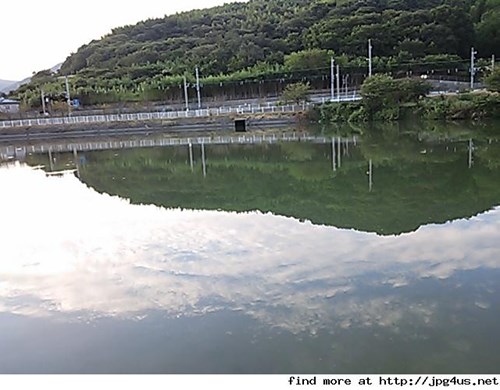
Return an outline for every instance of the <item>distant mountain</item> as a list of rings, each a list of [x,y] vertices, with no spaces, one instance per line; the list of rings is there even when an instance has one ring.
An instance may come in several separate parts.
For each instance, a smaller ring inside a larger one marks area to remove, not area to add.
[[[50,68],[50,71],[55,73],[58,72],[63,64],[62,62]]]
[[[1,80],[0,78],[0,92],[8,92],[9,89],[10,91],[10,86],[18,82],[14,81],[8,80]],[[11,89],[13,90],[17,89],[15,88]]]
[[[25,84],[27,84],[31,81],[31,77],[18,81],[12,81],[0,80],[0,92],[4,93],[8,93],[16,90],[21,86]]]
[[[22,85],[30,83],[32,79],[32,77],[28,77],[20,81],[18,81],[0,80],[0,93],[9,93],[9,92],[17,90]],[[54,73],[58,72],[62,65],[62,63],[58,63],[58,64],[50,68],[50,72]]]

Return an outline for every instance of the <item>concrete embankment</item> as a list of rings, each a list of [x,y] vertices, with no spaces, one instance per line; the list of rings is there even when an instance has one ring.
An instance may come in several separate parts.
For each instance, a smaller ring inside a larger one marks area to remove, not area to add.
[[[299,121],[297,114],[282,114],[274,116],[262,115],[249,115],[237,117],[193,118],[178,118],[173,120],[137,121],[96,124],[88,124],[58,125],[46,127],[27,127],[5,128],[0,130],[0,142],[49,140],[50,139],[85,138],[110,137],[128,135],[150,135],[155,134],[176,135],[185,133],[202,134],[213,132],[235,132],[238,120],[239,131],[253,131],[292,126]]]

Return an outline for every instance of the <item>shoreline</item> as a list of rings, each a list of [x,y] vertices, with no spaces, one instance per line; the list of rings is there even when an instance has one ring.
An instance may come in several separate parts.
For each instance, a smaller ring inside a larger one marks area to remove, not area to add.
[[[52,126],[5,128],[0,130],[0,144],[16,142],[34,142],[39,141],[90,138],[100,138],[126,136],[141,136],[160,135],[169,136],[183,134],[206,134],[211,132],[238,133],[235,128],[235,121],[244,121],[246,129],[240,133],[273,128],[281,128],[298,124],[300,115],[296,112],[276,115],[243,115],[236,117],[223,116],[214,118],[181,118],[173,120],[159,120],[127,121],[108,123],[86,124],[67,124]]]

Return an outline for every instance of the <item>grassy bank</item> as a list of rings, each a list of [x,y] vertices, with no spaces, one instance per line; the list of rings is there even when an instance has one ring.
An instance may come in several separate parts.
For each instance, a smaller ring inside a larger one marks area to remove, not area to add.
[[[500,92],[495,83],[494,77],[496,77],[498,72],[494,72],[488,80],[489,91],[484,90],[462,93],[430,96],[431,85],[425,81],[416,78],[396,79],[386,75],[377,75],[366,79],[361,88],[362,100],[358,102],[334,103],[329,103],[314,107],[309,114],[309,118],[313,121],[323,124],[344,122],[353,123],[359,122],[394,121],[409,119],[436,120],[476,120],[500,118]]]
[[[493,118],[500,118],[500,93],[478,92],[452,95],[444,95],[422,98],[415,102],[400,102],[382,105],[374,110],[370,110],[364,101],[344,103],[326,103],[312,108],[308,115],[310,120],[323,124],[346,122],[392,121],[412,119],[433,120],[477,120]]]

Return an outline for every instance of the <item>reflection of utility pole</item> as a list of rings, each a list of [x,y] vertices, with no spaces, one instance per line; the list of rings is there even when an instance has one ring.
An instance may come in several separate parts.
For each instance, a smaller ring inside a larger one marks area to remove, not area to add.
[[[48,151],[49,162],[50,172],[54,171],[54,163],[52,153],[52,151],[50,147]]]
[[[368,173],[369,177],[369,189],[370,193],[372,191],[373,183],[373,166],[371,158],[369,161],[369,169]]]
[[[495,56],[493,53],[492,58],[491,64],[492,70],[493,71],[494,71],[495,65]]]
[[[77,177],[80,178],[80,171],[79,167],[78,154],[76,148],[73,148],[74,163],[76,168]]]
[[[468,159],[468,167],[471,168],[472,168],[473,164],[473,150],[474,148],[472,139],[470,139],[469,142],[469,146],[468,150],[469,154]]]
[[[189,142],[189,159],[190,163],[191,171],[193,171],[193,153],[192,144],[193,143]]]
[[[332,137],[332,161],[333,171],[336,171],[336,156],[335,141],[335,137]]]
[[[205,146],[203,142],[201,144],[202,163],[203,176],[206,177],[207,174],[206,167],[205,150]]]
[[[339,169],[341,166],[341,138],[339,137],[337,144],[337,165]]]

